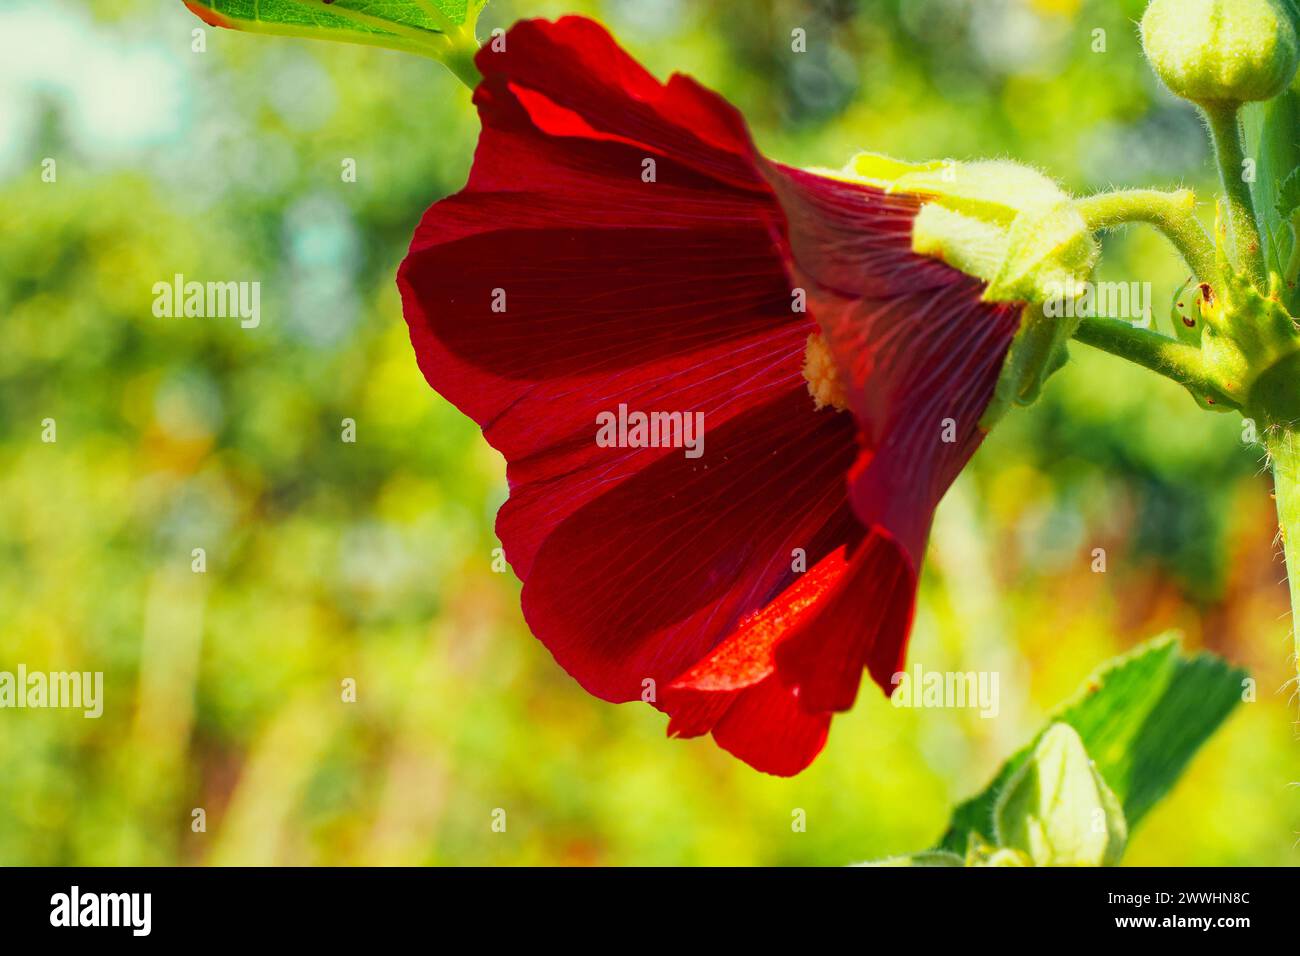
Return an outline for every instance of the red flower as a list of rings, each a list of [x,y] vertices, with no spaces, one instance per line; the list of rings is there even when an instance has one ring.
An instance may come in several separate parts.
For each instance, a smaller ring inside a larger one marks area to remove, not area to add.
[[[832,714],[852,706],[864,667],[887,694],[904,658],[920,564],[935,505],[983,439],[978,424],[1017,326],[1017,309],[981,304],[979,282],[910,250],[917,201],[771,164],[756,152],[741,116],[719,97],[682,75],[660,85],[591,20],[522,21],[507,34],[505,51],[481,50],[476,61],[484,77],[474,96],[484,126],[466,189],[427,211],[397,278],[420,367],[433,387],[476,421],[507,461],[511,497],[498,515],[497,532],[523,587],[524,616],[561,665],[590,692],[609,701],[648,700],[671,716],[671,735],[705,734],[758,769],[787,776],[805,768],[823,747]],[[708,432],[703,457],[691,459],[679,447],[608,448],[596,442],[597,419],[619,408],[703,413]],[[803,372],[810,335],[821,328],[851,413],[816,407]],[[794,287],[806,289],[811,315],[791,309]],[[795,567],[796,548],[806,555],[806,573]]]

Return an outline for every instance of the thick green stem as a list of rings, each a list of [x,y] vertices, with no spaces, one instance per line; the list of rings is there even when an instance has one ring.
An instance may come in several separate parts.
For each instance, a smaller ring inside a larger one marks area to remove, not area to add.
[[[1293,638],[1297,655],[1297,668],[1300,669],[1300,599],[1300,436],[1295,431],[1279,429],[1271,432],[1268,438],[1268,445],[1273,464],[1275,494],[1279,517],[1279,522],[1289,578],[1292,609]]]
[[[1074,336],[1079,341],[1127,360],[1153,371],[1213,400],[1215,404],[1228,409],[1238,408],[1240,404],[1222,391],[1206,367],[1199,349],[1148,329],[1137,328],[1125,322],[1107,318],[1084,318]]]
[[[1159,229],[1175,247],[1198,280],[1202,282],[1214,282],[1217,276],[1215,251],[1205,230],[1194,213],[1195,197],[1189,189],[1172,192],[1139,189],[1103,193],[1077,200],[1075,206],[1093,232],[1131,223],[1147,223]]]
[[[1238,107],[1229,105],[1203,107],[1214,143],[1222,184],[1228,201],[1229,225],[1235,248],[1238,268],[1247,273],[1259,290],[1267,290],[1267,280],[1260,234],[1249,184],[1245,180],[1246,162]]]
[[[446,67],[471,90],[475,90],[481,79],[481,75],[475,63],[475,57],[479,49],[478,44],[471,30],[461,27],[447,34],[448,50],[439,57]]]

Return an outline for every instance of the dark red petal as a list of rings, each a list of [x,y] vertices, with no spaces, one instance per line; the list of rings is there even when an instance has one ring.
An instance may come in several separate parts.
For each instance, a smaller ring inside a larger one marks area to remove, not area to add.
[[[781,776],[793,776],[807,767],[824,748],[833,714],[829,712],[810,713],[800,706],[796,693],[773,675],[750,687],[730,693],[674,692],[670,698],[672,704],[663,708],[673,715],[668,732],[674,736],[689,737],[711,732],[718,745],[760,771]]]
[[[768,605],[801,578],[792,568],[792,551],[802,547],[813,564],[858,531],[845,501],[844,474],[854,455],[852,420],[829,412],[811,416],[809,395],[800,387],[707,433],[705,458],[693,462],[679,453],[655,462],[588,503],[552,531],[538,553],[523,591],[524,616],[563,666],[592,693],[611,700],[638,699],[646,679],[665,685],[707,653],[747,615]]]
[[[939,262],[911,253],[911,228],[918,206],[912,199],[771,164],[765,168],[787,214],[789,240],[798,280],[808,289],[809,301],[844,378],[852,408],[862,425],[865,450],[851,474],[851,497],[857,514],[866,527],[881,526],[903,547],[919,569],[935,506],[985,437],[979,426],[1019,323],[1019,306],[982,303],[983,284]]]
[[[550,135],[592,138],[591,130],[614,141],[632,143],[690,167],[714,181],[766,192],[754,165],[752,143],[742,116],[724,99],[685,76],[675,75],[664,85],[621,49],[602,25],[583,17],[569,16],[552,23],[542,20],[520,21],[508,33],[504,51],[497,52],[487,43],[475,59],[484,77],[483,87],[500,92],[506,84],[521,95],[538,125]]]
[[[522,22],[507,34],[507,53],[479,52],[484,79],[475,95],[485,124],[467,189],[426,212],[398,276],[405,311],[421,366],[432,386],[478,422],[509,463],[512,494],[498,529],[515,570],[526,579],[540,543],[568,514],[667,452],[658,449],[611,451],[594,447],[595,414],[625,401],[631,408],[702,411],[711,430],[792,386],[810,321],[790,311],[790,289],[771,237],[780,213],[765,183],[739,153],[736,113],[720,99],[685,79],[662,87],[618,49],[602,28],[570,17],[555,24]],[[716,112],[707,140],[675,125],[674,116],[697,117],[709,108]],[[641,181],[642,159],[657,156],[657,183]],[[726,183],[700,175],[695,167],[727,170]],[[506,294],[506,313],[490,311],[496,288]],[[583,121],[558,119],[581,108]],[[602,126],[600,136],[582,136],[582,130]],[[563,106],[544,97],[554,87]]]
[[[779,238],[781,210],[754,164],[742,122],[726,103],[684,78],[660,85],[621,52],[602,29],[586,21],[565,18],[557,24],[521,23],[507,35],[507,54],[479,53],[484,80],[475,94],[485,126],[467,189],[427,212],[399,274],[405,312],[421,367],[434,387],[482,425],[486,438],[507,457],[511,493],[497,526],[512,566],[524,581],[524,611],[533,631],[586,689],[609,700],[637,699],[647,678],[665,685],[796,579],[790,551],[803,547],[812,563],[856,534],[843,479],[857,451],[850,416],[815,412],[800,373],[811,319],[793,312]],[[681,449],[613,449],[596,447],[596,415],[624,403],[632,409],[704,413],[705,457],[687,460]],[[642,181],[642,160],[656,158],[656,183]],[[506,290],[506,312],[491,311],[493,289]]]

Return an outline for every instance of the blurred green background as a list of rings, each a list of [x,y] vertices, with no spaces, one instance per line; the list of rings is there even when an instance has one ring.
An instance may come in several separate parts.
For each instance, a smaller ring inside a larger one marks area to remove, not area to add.
[[[424,208],[464,184],[478,128],[466,90],[436,63],[388,51],[206,30],[206,53],[190,50],[197,21],[176,0],[5,1],[0,18],[0,588],[0,668],[104,670],[105,716],[51,710],[0,711],[0,864],[839,864],[921,849],[939,837],[952,804],[977,790],[1098,663],[1168,627],[1250,669],[1259,685],[1133,838],[1128,864],[1293,864],[1300,811],[1287,607],[1268,482],[1235,417],[1204,415],[1180,389],[1081,347],[1039,405],[1002,425],[940,508],[911,653],[928,670],[999,670],[1002,712],[896,710],[869,686],[812,768],[791,781],[758,775],[711,744],[665,740],[663,716],[642,705],[610,706],[585,695],[522,625],[513,575],[492,573],[493,515],[505,496],[503,464],[471,424],[426,386],[412,357],[392,276]],[[767,154],[795,164],[837,165],[864,147],[911,159],[1011,157],[1041,166],[1078,193],[1123,184],[1208,188],[1209,155],[1195,116],[1160,90],[1141,60],[1135,25],[1143,0],[569,0],[490,3],[479,36],[522,15],[594,14],[657,73],[690,72],[740,105]],[[262,327],[243,331],[235,320],[154,318],[152,285],[173,277],[261,281]],[[1160,314],[1185,276],[1160,239],[1140,230],[1108,239],[1104,278],[1152,281]],[[790,54],[792,28],[807,30],[810,54]],[[343,417],[357,421],[357,443],[339,441]],[[191,573],[191,549],[206,549],[207,573]],[[357,703],[340,701],[342,679],[356,679]],[[57,160],[57,183],[41,182],[43,158]],[[358,182],[340,181],[344,158],[357,160]],[[41,442],[43,419],[57,420],[57,443]],[[1091,571],[1097,547],[1107,549],[1107,573]],[[206,810],[206,832],[192,832],[192,809]],[[507,832],[492,831],[494,809],[507,810]],[[792,831],[794,810],[807,811],[807,832]]]

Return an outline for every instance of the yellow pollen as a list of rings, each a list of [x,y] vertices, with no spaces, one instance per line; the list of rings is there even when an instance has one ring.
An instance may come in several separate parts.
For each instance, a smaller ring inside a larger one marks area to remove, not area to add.
[[[824,337],[819,332],[809,335],[803,368],[803,375],[808,384],[808,389],[815,402],[817,411],[830,406],[841,412],[848,408],[847,396],[840,379],[838,370]]]

